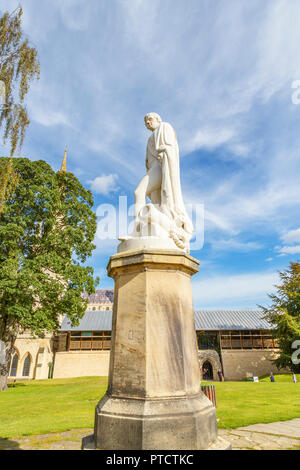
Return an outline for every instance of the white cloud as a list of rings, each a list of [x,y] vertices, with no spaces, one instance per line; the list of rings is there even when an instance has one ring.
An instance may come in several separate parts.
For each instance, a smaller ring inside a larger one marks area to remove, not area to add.
[[[232,139],[234,135],[234,131],[228,129],[214,128],[210,128],[204,127],[197,131],[194,136],[183,148],[183,152],[189,152],[193,151],[197,149],[203,148],[211,150],[219,146],[228,142]]]
[[[297,229],[288,231],[286,234],[282,235],[281,240],[282,238],[283,243],[288,244],[296,243],[300,243],[300,228]]]
[[[231,152],[238,156],[244,157],[248,155],[249,155],[250,150],[249,145],[247,145],[243,143],[236,143],[232,142],[228,147]]]
[[[267,295],[274,291],[274,286],[278,281],[278,274],[271,272],[256,272],[251,274],[229,275],[225,275],[213,277],[206,279],[192,281],[193,293],[194,300],[199,305],[210,305],[215,308],[219,305],[227,305],[231,303],[233,309],[236,304],[243,302],[245,307],[255,308],[256,304],[267,300]]]
[[[282,256],[288,254],[292,255],[300,253],[300,228],[297,229],[289,231],[282,235],[281,234],[281,239],[284,244],[287,244],[282,246],[277,246],[275,247],[275,251],[280,254],[277,256]]]
[[[282,254],[289,254],[293,255],[296,254],[300,254],[300,245],[296,245],[292,246],[283,246],[277,249],[278,252]]]
[[[213,226],[225,231],[233,233],[234,231],[231,223],[225,218],[221,215],[215,213],[205,208],[204,214],[205,220],[205,222],[211,223]],[[205,229],[208,227],[205,223]]]
[[[62,112],[58,111],[52,111],[39,108],[41,109],[33,109],[33,111],[31,115],[33,120],[42,125],[47,127],[61,125],[68,125],[70,124],[67,117]]]
[[[118,175],[116,174],[110,174],[106,175],[102,175],[97,177],[93,180],[88,181],[88,184],[90,184],[91,190],[97,194],[108,195],[109,193],[117,191],[119,189],[117,185],[116,184],[118,179]]]
[[[195,204],[200,200],[205,203],[205,231],[210,233],[216,230],[222,230],[236,235],[242,232],[246,234],[248,230],[253,230],[255,226],[259,227],[260,232],[272,230],[276,232],[282,232],[282,227],[291,213],[299,214],[300,200],[300,195],[297,171],[292,168],[290,175],[282,180],[284,173],[284,166],[288,164],[286,155],[280,154],[280,161],[274,157],[272,163],[277,173],[269,175],[266,168],[257,169],[256,177],[251,173],[251,182],[248,183],[247,172],[237,172],[228,178],[225,174],[220,183],[220,178],[213,179],[213,175],[208,187],[201,182],[201,175],[197,179],[198,184],[191,186],[187,189],[186,201]],[[265,181],[262,185],[260,179],[262,171]],[[289,235],[296,237],[298,232]]]
[[[245,252],[253,251],[262,249],[263,247],[260,243],[256,242],[242,242],[237,239],[225,239],[221,240],[216,240],[212,241],[213,249],[216,250],[226,251]]]

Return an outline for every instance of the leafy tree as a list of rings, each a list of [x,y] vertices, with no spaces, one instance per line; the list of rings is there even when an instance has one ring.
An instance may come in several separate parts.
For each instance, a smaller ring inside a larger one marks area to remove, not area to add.
[[[6,11],[0,19],[0,127],[5,143],[7,139],[10,141],[10,156],[14,154],[17,148],[21,148],[24,140],[26,129],[30,123],[27,110],[24,101],[32,81],[39,78],[40,70],[37,50],[29,44],[29,39],[25,37],[21,27],[21,21],[23,12],[20,6],[14,12],[10,14]],[[17,181],[17,176],[13,171],[13,166],[11,158],[5,165],[2,165],[0,173],[0,213],[3,211],[6,198],[9,196],[9,192],[13,190],[14,186]]]
[[[300,373],[300,364],[294,364],[292,361],[292,354],[293,352],[292,345],[295,340],[300,340],[300,262],[291,262],[289,268],[284,271],[279,273],[281,281],[281,285],[276,287],[278,293],[269,295],[270,299],[272,300],[272,304],[269,308],[261,307],[265,314],[265,318],[275,327],[274,334],[278,340],[280,351],[280,355],[274,362],[279,369],[288,367],[294,372]]]
[[[21,28],[22,8],[18,7],[11,15],[6,11],[0,20],[0,82],[4,84],[5,100],[1,110],[0,119],[0,127],[4,126],[4,139],[10,138],[11,150],[11,155],[13,155],[17,147],[22,145],[24,138],[26,129],[30,122],[24,100],[28,92],[30,84],[33,80],[39,78],[40,70],[37,50],[29,44],[29,39],[25,37]]]
[[[5,343],[6,354],[4,363],[0,364],[0,390],[6,389],[8,369],[13,346],[17,335],[23,331],[30,330],[32,334],[41,337],[47,332],[56,332],[59,327],[59,316],[67,314],[75,325],[86,311],[86,301],[82,301],[81,294],[85,290],[89,295],[93,292],[98,281],[93,279],[93,269],[84,265],[87,257],[91,256],[94,246],[92,242],[96,231],[96,217],[92,210],[93,200],[91,192],[84,189],[73,174],[62,171],[55,173],[45,161],[33,161],[23,158],[13,158],[13,167],[18,176],[18,182],[5,205],[5,209],[0,216],[0,340]],[[0,168],[7,163],[8,158],[0,158]]]
[[[0,167],[0,213],[3,212],[5,206],[5,202],[9,197],[9,196],[14,190],[18,182],[18,177],[17,173],[13,170],[12,157],[7,162]]]

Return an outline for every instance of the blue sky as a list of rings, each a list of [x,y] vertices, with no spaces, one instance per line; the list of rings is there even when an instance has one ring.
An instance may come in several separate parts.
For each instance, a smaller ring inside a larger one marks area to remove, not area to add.
[[[213,0],[42,0],[22,0],[21,4],[24,10],[23,27],[39,51],[41,66],[41,80],[33,85],[27,100],[31,121],[21,155],[34,160],[43,159],[59,170],[66,144],[68,148],[68,167],[94,195],[96,210],[102,203],[118,205],[119,196],[127,195],[131,204],[134,189],[144,172],[145,148],[149,132],[144,128],[143,117],[149,111],[157,112],[176,129],[181,155],[181,177],[184,200],[188,204],[205,204],[204,247],[190,253],[201,261],[199,274],[192,279],[195,308],[256,308],[257,304],[266,304],[273,285],[278,281],[277,270],[285,269],[289,263],[300,259],[300,104],[292,103],[293,83],[300,78],[300,2],[288,0]],[[97,248],[89,263],[101,278],[100,288],[112,287],[114,282],[106,276],[106,266],[110,255],[116,252],[117,240],[102,240],[96,237]],[[15,9],[20,0],[1,0],[0,11]]]

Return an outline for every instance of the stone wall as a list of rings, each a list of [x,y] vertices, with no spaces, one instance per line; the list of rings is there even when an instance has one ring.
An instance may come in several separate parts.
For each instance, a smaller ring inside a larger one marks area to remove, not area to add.
[[[222,350],[222,360],[225,380],[241,380],[252,376],[252,372],[257,376],[261,376],[266,374],[270,374],[271,370],[274,374],[278,371],[271,361],[276,358],[278,351],[274,350]]]
[[[209,361],[212,366],[213,372],[213,380],[219,380],[217,374],[218,370],[222,370],[220,359],[218,352],[214,350],[199,350],[198,353],[200,372],[201,379],[203,379],[203,364],[207,361]]]
[[[86,376],[108,376],[110,351],[71,351],[69,352],[57,352],[55,356],[54,373],[52,378],[68,378]],[[276,357],[277,352],[270,350],[222,350],[222,358],[225,380],[241,380],[252,376],[252,373],[259,376],[273,372],[278,372],[271,361]],[[211,350],[205,351],[198,351],[199,365],[201,375],[203,363],[207,360],[211,362],[213,368],[214,380],[218,380],[217,370],[221,369],[221,365],[218,352]],[[288,372],[283,370],[280,372]]]
[[[18,355],[18,364],[16,376],[10,379],[23,379],[23,368],[25,359],[29,353],[31,361],[29,375],[26,379],[47,379],[49,371],[49,364],[53,359],[53,353],[52,340],[49,336],[43,339],[37,339],[33,338],[28,334],[24,334],[19,336],[15,342],[14,347]]]
[[[67,378],[89,376],[108,376],[110,351],[71,351],[69,352],[59,352],[55,354],[55,358],[53,378]]]

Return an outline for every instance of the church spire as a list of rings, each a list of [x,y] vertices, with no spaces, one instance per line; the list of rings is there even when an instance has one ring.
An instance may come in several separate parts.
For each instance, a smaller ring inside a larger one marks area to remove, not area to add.
[[[63,160],[61,167],[60,172],[66,172],[67,170],[67,146],[65,149],[65,152]]]

